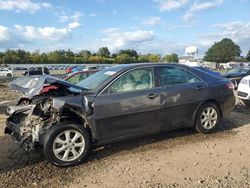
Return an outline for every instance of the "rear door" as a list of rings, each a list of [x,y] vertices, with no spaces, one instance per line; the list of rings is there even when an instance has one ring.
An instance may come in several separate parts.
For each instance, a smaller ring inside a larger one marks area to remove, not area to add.
[[[152,132],[156,131],[158,127],[156,119],[156,112],[160,109],[161,99],[162,99],[159,92],[159,88],[155,88],[154,76],[152,68],[140,68],[133,70],[129,71],[122,75],[118,78],[107,88],[106,93],[97,96],[94,102],[94,117],[96,133],[99,140],[103,140],[116,139],[128,137],[136,135],[141,135]]]
[[[159,113],[157,114],[159,119],[161,119],[161,129],[168,130],[188,125],[191,121],[193,117],[195,111],[199,105],[204,99],[207,94],[207,85],[202,79],[190,72],[183,68],[176,66],[159,66],[155,68],[157,77],[158,83],[161,87],[162,91],[161,91],[164,97],[164,103]]]

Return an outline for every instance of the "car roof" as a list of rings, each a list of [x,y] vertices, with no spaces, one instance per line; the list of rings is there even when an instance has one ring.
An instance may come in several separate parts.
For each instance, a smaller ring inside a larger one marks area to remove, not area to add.
[[[140,67],[147,66],[160,66],[165,65],[176,66],[184,68],[190,68],[189,66],[181,64],[175,63],[134,63],[132,64],[127,64],[117,65],[114,67],[120,67],[121,69],[125,68],[123,69],[129,68],[127,69]]]

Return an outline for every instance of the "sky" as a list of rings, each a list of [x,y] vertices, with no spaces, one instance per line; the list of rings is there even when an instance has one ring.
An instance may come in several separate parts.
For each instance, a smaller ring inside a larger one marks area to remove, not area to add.
[[[184,56],[185,48],[191,45],[197,46],[199,50],[199,56],[202,57],[208,48],[215,42],[217,42],[226,37],[230,38],[241,47],[242,55],[246,55],[247,51],[250,50],[250,0],[70,0],[53,0],[49,1],[29,0],[0,0],[0,51],[4,51],[7,49],[22,49],[30,51],[36,51],[45,52],[62,49],[69,49],[75,52],[87,49],[95,53],[100,47],[107,46],[113,54],[121,49],[135,49],[140,53],[158,53],[162,55],[173,53]]]

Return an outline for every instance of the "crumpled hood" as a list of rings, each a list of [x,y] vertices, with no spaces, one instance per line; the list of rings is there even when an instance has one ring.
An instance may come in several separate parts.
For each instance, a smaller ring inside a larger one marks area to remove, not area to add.
[[[72,87],[73,88],[79,90],[84,90],[85,88],[70,83],[48,75],[37,75],[35,76],[26,76],[18,78],[9,83],[9,88],[12,90],[18,91],[25,95],[26,97],[30,99],[34,96],[39,95],[44,86],[48,86],[52,84],[59,84],[64,86],[68,88]]]

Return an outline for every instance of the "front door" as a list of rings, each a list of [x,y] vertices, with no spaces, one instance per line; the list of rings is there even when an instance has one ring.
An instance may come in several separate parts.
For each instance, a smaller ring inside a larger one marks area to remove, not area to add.
[[[97,96],[94,102],[94,117],[96,133],[99,140],[121,139],[127,137],[149,133],[157,130],[157,120],[155,119],[157,110],[159,110],[162,98],[158,88],[155,88],[154,77],[153,72],[151,68],[141,68],[139,69],[131,70],[122,75],[107,88],[106,94],[102,94]]]

